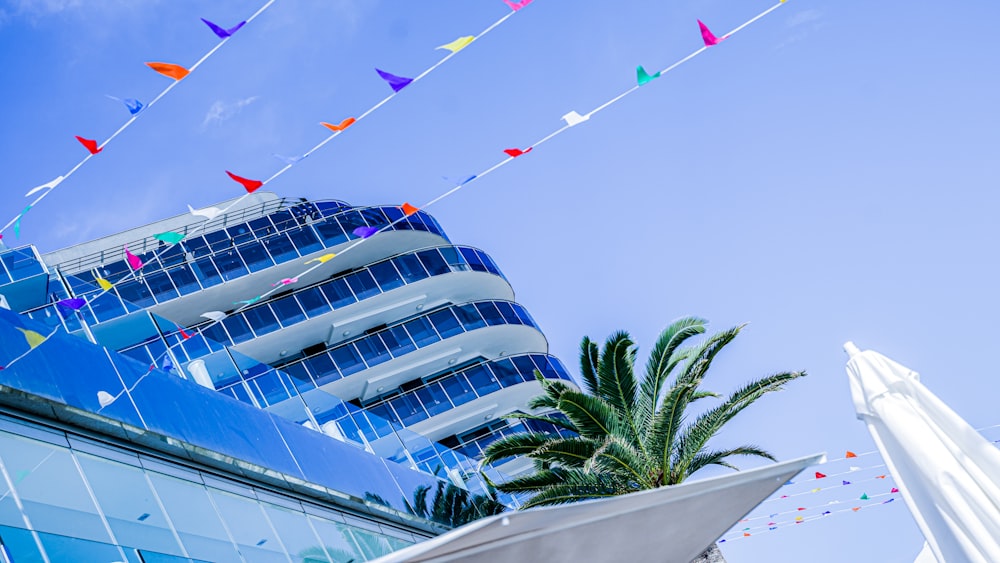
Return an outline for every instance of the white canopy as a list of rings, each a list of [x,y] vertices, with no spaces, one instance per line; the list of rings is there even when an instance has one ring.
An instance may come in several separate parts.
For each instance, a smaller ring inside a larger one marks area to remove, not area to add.
[[[807,466],[823,462],[824,455],[814,455],[751,470],[610,498],[503,514],[479,520],[427,541],[378,559],[376,563],[415,562],[521,562],[542,561],[546,563],[622,561],[635,562],[688,562],[696,557],[763,500]]]
[[[865,422],[934,556],[940,562],[951,561],[1000,562],[1000,452],[921,383],[917,373],[873,351],[860,351],[850,342],[844,345],[850,357],[847,367],[852,396],[859,419]]]

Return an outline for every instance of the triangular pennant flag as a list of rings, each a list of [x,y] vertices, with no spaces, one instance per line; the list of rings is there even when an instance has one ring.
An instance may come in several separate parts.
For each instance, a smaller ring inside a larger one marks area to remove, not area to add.
[[[96,278],[96,281],[103,291],[109,291],[113,288],[113,284],[107,280],[103,278]]]
[[[358,227],[353,230],[353,234],[363,239],[368,238],[377,233],[380,229],[376,227],[369,227],[366,226],[362,227]]]
[[[789,480],[785,482],[786,487],[788,485],[792,485],[796,484],[793,482],[795,481]]]
[[[751,535],[750,533],[746,532],[744,532],[743,535],[743,537],[750,537]],[[504,0],[506,1],[508,0]]]
[[[800,522],[804,520],[804,517],[800,516],[796,516],[795,519],[796,522]]]
[[[842,483],[842,485],[849,485],[852,483],[849,481],[843,480]]]
[[[589,120],[590,116],[589,115],[581,115],[574,110],[561,117],[562,120],[565,120],[568,126],[574,126],[585,121]]]
[[[503,0],[505,4],[509,6],[512,10],[517,11],[531,3],[534,0],[522,0],[515,2],[511,0]]]
[[[105,391],[98,391],[97,396],[99,404],[103,408],[108,406],[114,402],[117,399],[109,393]]]
[[[29,197],[40,191],[44,189],[52,189],[58,186],[63,180],[65,176],[58,176],[57,178],[45,184],[36,187],[28,191],[25,195],[25,197]]]
[[[250,299],[234,302],[234,304],[239,305],[252,305],[260,301],[264,296],[257,296]],[[276,285],[278,284],[273,284]]]
[[[826,475],[820,472],[815,472],[815,478],[818,479],[825,478],[826,476]]]
[[[456,53],[471,43],[476,38],[473,36],[463,36],[447,44],[436,47],[435,49],[446,49],[454,53]]]
[[[853,507],[851,510],[855,512],[859,511],[861,507]]]
[[[35,331],[18,327],[15,328],[22,332],[30,348],[33,349],[43,343],[47,339],[42,335]]]
[[[661,72],[657,72],[653,75],[649,75],[641,65],[636,68],[637,78],[637,82],[639,86],[642,86],[657,78],[661,77]]]
[[[221,39],[225,39],[232,36],[237,31],[246,24],[246,21],[242,21],[231,28],[225,29],[203,18],[200,19]]]
[[[21,219],[32,207],[31,205],[27,205],[23,210],[17,217],[13,226],[13,229],[15,234],[15,238],[19,238],[20,230],[20,225]]]
[[[87,139],[79,136],[74,137],[89,151],[91,155],[95,155],[99,153],[104,149],[98,147],[96,140]]]
[[[898,493],[899,491],[899,489],[895,487],[892,487],[890,493]]]
[[[413,81],[413,79],[394,75],[376,68],[376,71],[382,79],[386,81],[395,92],[399,92]]]
[[[236,175],[231,172],[227,170],[226,173],[235,181],[239,183],[246,189],[247,193],[252,193],[263,185],[263,182],[246,178]]]
[[[777,527],[769,527],[768,529],[772,531],[777,529]]]
[[[170,372],[174,367],[172,360],[169,355],[164,358],[161,368],[161,370],[166,372]]]
[[[869,500],[868,494],[864,493],[860,496],[860,500]]]
[[[477,175],[471,175],[461,182],[459,185],[464,185],[472,181],[477,178]]]
[[[856,458],[857,456],[854,452],[850,451],[847,451],[845,455],[845,458]]]
[[[23,469],[24,470],[17,471],[15,475],[14,482],[16,484],[20,482],[24,479],[31,474],[31,470]]]
[[[183,340],[187,340],[191,338],[191,335],[184,330],[185,329],[180,329],[179,332]]]
[[[885,504],[893,502],[895,500],[893,497],[882,502],[882,504]]]
[[[886,477],[886,475],[884,473],[883,475],[879,475],[874,478],[876,479],[885,479]]]
[[[854,472],[862,470],[860,469],[862,468],[855,466],[850,466],[849,469],[850,472]]]
[[[831,511],[825,511],[820,514],[822,515],[827,515],[831,514]]]
[[[220,311],[210,311],[202,314],[201,316],[203,317],[217,322],[223,320],[226,316],[226,314]]]
[[[126,98],[124,99],[113,96],[107,95],[107,97],[113,100],[121,102],[126,106],[131,115],[134,115],[141,111],[144,106],[141,102],[136,99],[132,98]]]
[[[57,302],[57,305],[66,309],[73,310],[79,310],[86,304],[86,300],[83,298],[71,298],[67,299],[64,299]]]
[[[273,154],[272,156],[286,164],[291,165],[296,163],[302,160],[305,156],[285,156],[277,154]]]
[[[532,151],[534,147],[530,147],[522,151],[522,150],[517,148],[505,149],[503,152],[513,158],[526,154]]]
[[[419,211],[420,209],[406,202],[400,207],[406,216],[410,216]]]
[[[814,493],[816,492],[819,492],[823,489],[819,488],[815,488],[810,491]]]
[[[336,132],[340,132],[344,130],[356,122],[356,120],[353,116],[345,119],[338,124],[333,124],[326,122],[320,122],[320,124],[329,129]]]
[[[169,231],[167,232],[154,234],[152,238],[165,242],[169,244],[174,244],[178,243],[184,239],[185,235],[178,233]]]
[[[799,507],[798,506],[797,511],[804,511],[808,509],[804,507],[803,507]]]
[[[204,217],[208,220],[212,220],[220,214],[222,213],[222,210],[216,207],[208,207],[201,209],[195,209],[188,205],[188,209],[192,215]]]
[[[311,259],[305,262],[305,264],[309,264],[315,262],[322,264],[327,262],[332,259],[337,255],[333,253],[329,253],[319,257]]]
[[[289,285],[298,282],[298,278],[285,278],[277,282],[272,284],[272,287],[282,286],[285,285]]]
[[[186,77],[190,71],[179,65],[169,63],[153,62],[144,63],[155,71],[174,80],[180,80]]]
[[[699,27],[700,29],[704,44],[707,47],[716,45],[726,38],[725,37],[719,38],[716,37],[701,20],[698,20]]]
[[[138,270],[143,267],[143,263],[141,259],[137,256],[131,253],[126,245],[124,248],[124,252],[126,256],[129,266],[134,270]]]

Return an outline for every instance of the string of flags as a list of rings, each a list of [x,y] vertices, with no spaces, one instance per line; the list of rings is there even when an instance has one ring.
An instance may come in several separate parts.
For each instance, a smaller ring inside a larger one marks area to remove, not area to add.
[[[144,110],[148,110],[168,93],[184,78],[193,72],[223,45],[238,30],[255,19],[273,4],[274,0],[269,0],[248,18],[227,30],[205,19],[201,19],[221,40],[196,62],[188,68],[173,63],[147,62],[147,66],[158,73],[173,80],[147,104],[132,98],[109,97],[124,104],[131,117],[104,141],[98,144],[97,140],[78,136],[74,136],[89,154],[67,172],[53,180],[29,190],[25,197],[30,197],[39,192],[42,192],[31,204],[0,228],[0,240],[8,228],[14,226],[15,239],[20,237],[20,222],[24,215],[52,192],[64,181],[70,177],[93,157],[103,151],[106,146],[140,117]]]
[[[477,174],[472,175],[449,190],[431,200],[420,208],[407,203],[402,206],[404,213],[400,218],[380,228],[372,227],[361,227],[355,230],[354,234],[359,237],[338,254],[331,254],[293,277],[273,285],[271,289],[260,295],[245,301],[231,313],[237,313],[288,285],[297,281],[317,269],[322,267],[334,257],[343,254],[364,243],[372,236],[383,230],[391,228],[399,221],[452,195],[474,181],[482,178],[571,128],[590,119],[593,115],[619,101],[639,88],[637,76],[637,84],[582,116],[574,110],[563,117],[566,124],[524,149],[504,149],[506,158]],[[378,74],[385,80],[393,90],[392,94],[355,119],[359,121],[377,109],[398,93],[403,88],[425,76],[456,53],[456,50],[420,74],[407,82],[405,78],[396,76],[377,69]],[[286,165],[268,179],[259,181],[241,177],[231,172],[226,172],[233,180],[243,185],[248,194],[278,177],[295,163]],[[659,78],[700,54],[713,45],[702,32],[703,46],[664,69],[655,73]],[[211,311],[201,315],[211,322],[194,329],[195,333],[199,333],[223,320],[228,314],[218,311]],[[781,6],[783,1],[765,10],[723,36],[723,39],[728,38]],[[209,208],[209,210],[191,210],[193,214],[205,216],[222,214],[230,208],[237,204],[245,195],[225,209]],[[344,131],[345,127],[335,132],[299,158],[304,158],[330,141]],[[520,6],[499,20],[480,34],[480,37],[501,23],[512,14],[529,3],[524,1]],[[98,283],[105,292],[114,287],[109,281],[98,279]],[[129,259],[132,275],[139,271],[142,265]],[[170,354],[174,346],[170,346],[160,358]],[[172,233],[172,238],[177,238],[180,233]],[[699,22],[699,27],[705,27],[703,23]],[[202,228],[208,222],[202,222]]]

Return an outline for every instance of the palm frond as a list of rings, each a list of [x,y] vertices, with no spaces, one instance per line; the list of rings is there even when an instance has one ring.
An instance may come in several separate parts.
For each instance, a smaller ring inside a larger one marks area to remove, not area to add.
[[[518,412],[515,412],[504,415],[500,418],[509,419],[536,420],[535,421],[545,422],[572,432],[579,434],[579,432],[575,426],[568,420],[564,418]]]
[[[608,337],[601,354],[598,369],[598,396],[616,410],[627,431],[627,439],[638,447],[642,447],[639,438],[639,432],[634,418],[636,401],[637,385],[635,374],[635,346],[628,333],[623,331],[619,331]]]
[[[597,394],[598,390],[598,383],[599,349],[597,344],[585,336],[581,342],[580,358],[581,374],[583,378],[585,390],[591,394]]]
[[[537,449],[550,441],[560,437],[538,432],[520,433],[502,437],[485,447],[483,459],[479,462],[483,465],[494,463],[500,460],[521,455],[529,455]]]
[[[614,408],[601,398],[574,391],[570,391],[562,394],[557,407],[578,430],[581,436],[594,439],[601,439],[608,434],[626,432],[624,423],[619,419],[618,413]]]
[[[728,344],[733,341],[745,325],[740,325],[710,336],[694,353],[678,378],[678,382],[689,383],[698,383],[706,374],[715,356]]]
[[[601,444],[587,438],[576,437],[570,438],[554,439],[537,448],[530,454],[530,458],[553,464],[557,464],[566,468],[582,468],[594,455]]]
[[[752,456],[761,457],[776,462],[776,458],[768,452],[758,447],[751,445],[747,445],[739,447],[723,450],[699,452],[693,459],[687,470],[688,476],[709,465],[718,465],[739,471],[739,468],[726,461],[727,458],[734,456]]]
[[[671,372],[682,359],[675,357],[681,346],[687,339],[705,332],[707,321],[696,317],[685,317],[675,321],[662,331],[655,344],[646,365],[644,378],[641,384],[638,398],[637,407],[640,430],[644,433],[652,422],[653,414],[656,410],[660,397],[661,391]]]
[[[529,399],[527,406],[531,409],[556,409],[559,398],[563,392],[576,389],[563,381],[548,379],[544,378],[539,370],[535,370],[534,373],[536,379],[542,387],[543,394]]]
[[[647,451],[656,452],[658,469],[665,473],[669,471],[671,448],[677,434],[683,422],[686,409],[691,400],[691,396],[698,390],[695,384],[674,383],[656,413],[648,436]]]
[[[643,454],[626,442],[612,435],[594,452],[589,466],[592,471],[615,474],[622,480],[635,482],[640,489],[651,488],[654,478],[653,471],[655,470]]]

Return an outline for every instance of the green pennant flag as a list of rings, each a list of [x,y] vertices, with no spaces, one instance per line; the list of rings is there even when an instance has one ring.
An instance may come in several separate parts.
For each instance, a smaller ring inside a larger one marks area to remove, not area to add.
[[[865,493],[863,493],[860,498],[860,500],[869,500],[869,498],[867,494]]]
[[[637,67],[637,81],[639,86],[642,86],[648,83],[654,79],[660,77],[661,73],[657,71],[654,75],[649,75],[641,65]]]
[[[178,243],[184,239],[186,236],[179,233],[173,232],[165,232],[163,233],[154,234],[152,238],[165,242],[169,244],[174,244]]]

